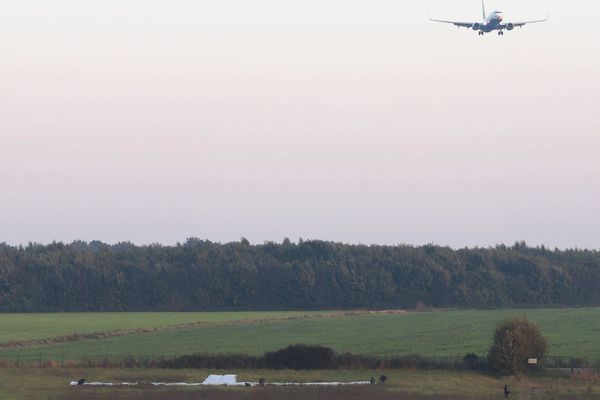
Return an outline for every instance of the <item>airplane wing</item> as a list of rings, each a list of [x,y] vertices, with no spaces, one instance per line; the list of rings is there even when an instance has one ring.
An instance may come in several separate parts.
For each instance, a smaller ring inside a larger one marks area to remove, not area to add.
[[[443,20],[433,19],[430,17],[429,16],[430,21],[435,22],[445,23],[452,24],[460,28],[460,27],[471,28],[477,23],[473,22],[467,22],[451,21]]]
[[[506,24],[503,24],[504,27],[512,26],[515,27],[519,27],[521,28],[527,24],[540,23],[545,22],[548,20],[548,16],[547,18],[539,20],[535,20],[519,22],[515,22]]]

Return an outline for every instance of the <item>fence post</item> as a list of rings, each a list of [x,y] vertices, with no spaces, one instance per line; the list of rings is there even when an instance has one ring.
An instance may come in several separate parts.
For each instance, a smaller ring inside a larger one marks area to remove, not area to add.
[[[16,360],[16,364],[18,368],[20,364],[19,361],[20,361],[19,359],[19,355],[17,352]]]
[[[64,368],[64,352],[61,352],[61,368]]]
[[[39,356],[39,367],[43,366],[42,365],[42,354],[40,351]]]

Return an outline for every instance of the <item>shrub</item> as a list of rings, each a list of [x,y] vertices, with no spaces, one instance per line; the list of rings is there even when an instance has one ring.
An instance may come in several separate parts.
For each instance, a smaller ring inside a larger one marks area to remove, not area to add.
[[[480,365],[479,358],[476,354],[472,353],[469,353],[464,356],[463,361],[464,364],[466,368],[471,369],[475,369],[479,368]]]
[[[336,353],[330,348],[316,345],[312,345],[296,344],[277,351],[266,353],[264,356],[264,363],[268,368],[279,369],[330,369],[336,367]]]
[[[546,339],[541,334],[539,328],[536,324],[523,317],[505,320],[498,325],[495,332],[493,342],[489,352],[489,363],[492,369],[503,374],[509,375],[525,369],[529,358],[533,358],[542,359],[547,350],[548,346]]]

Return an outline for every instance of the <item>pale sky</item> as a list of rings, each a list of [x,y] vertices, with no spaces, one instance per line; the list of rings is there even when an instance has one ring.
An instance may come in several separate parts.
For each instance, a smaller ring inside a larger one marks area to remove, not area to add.
[[[244,236],[255,243],[287,237],[371,244],[434,243],[455,247],[492,245],[520,240],[549,246],[600,248],[600,49],[597,25],[600,1],[489,0],[488,9],[501,8],[507,20],[537,19],[550,13],[550,22],[482,38],[472,31],[429,22],[427,17],[479,20],[482,14],[479,0],[292,0],[101,0],[0,0],[0,242],[12,243],[87,240],[175,243],[191,236],[229,242]]]

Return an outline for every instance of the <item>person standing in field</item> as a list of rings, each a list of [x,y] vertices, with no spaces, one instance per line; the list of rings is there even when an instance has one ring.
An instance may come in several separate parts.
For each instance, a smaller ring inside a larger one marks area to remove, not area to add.
[[[504,393],[505,399],[509,399],[510,393],[511,393],[510,388],[508,385],[505,385],[504,388]]]

